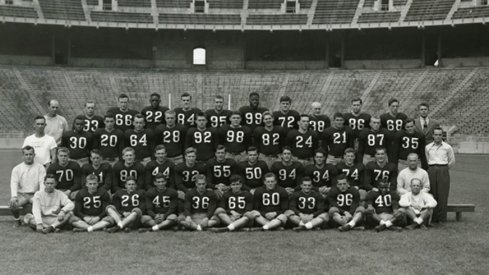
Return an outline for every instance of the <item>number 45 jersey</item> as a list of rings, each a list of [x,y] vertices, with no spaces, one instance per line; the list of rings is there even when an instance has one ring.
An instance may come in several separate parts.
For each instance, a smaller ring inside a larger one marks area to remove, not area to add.
[[[163,214],[166,216],[177,213],[178,201],[178,195],[177,191],[171,188],[166,188],[163,190],[154,187],[145,193],[146,203],[146,210],[148,215],[154,218],[156,214]]]

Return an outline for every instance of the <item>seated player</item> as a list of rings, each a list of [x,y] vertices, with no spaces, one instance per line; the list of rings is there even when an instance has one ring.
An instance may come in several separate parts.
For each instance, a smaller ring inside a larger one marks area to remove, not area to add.
[[[24,219],[25,223],[29,225],[34,229],[39,232],[45,233],[58,232],[62,226],[68,222],[72,214],[74,207],[73,202],[69,200],[68,196],[61,191],[56,189],[57,182],[54,174],[47,174],[44,183],[44,190],[38,191],[34,194],[32,208],[32,214],[25,215]]]
[[[364,207],[360,206],[360,196],[359,191],[355,188],[350,186],[348,177],[341,173],[337,178],[336,187],[333,187],[327,196],[327,199],[330,207],[329,212],[330,218],[339,226],[338,228],[341,232],[348,231],[355,227],[362,220],[364,209]],[[365,229],[361,225],[358,229]]]
[[[247,160],[242,162],[238,163],[237,167],[237,171],[239,175],[240,175],[245,179],[244,184],[246,189],[250,189],[250,193],[254,194],[255,189],[260,186],[262,186],[262,176],[269,172],[268,165],[263,161],[258,159],[258,151],[256,147],[250,146],[247,150]]]
[[[329,191],[330,191],[333,184],[333,180],[338,174],[336,167],[332,164],[325,162],[326,158],[326,154],[324,150],[320,149],[315,151],[314,160],[314,164],[309,165],[305,167],[305,171],[304,175],[310,177],[312,180],[315,191],[316,189],[325,199]]]
[[[116,225],[107,229],[108,233],[113,233],[122,230],[126,232],[139,228],[140,222],[143,212],[145,209],[145,199],[144,201],[145,194],[143,190],[137,188],[136,178],[132,176],[128,176],[125,183],[125,189],[120,189],[113,195],[112,202],[113,203],[106,208],[107,213],[114,221]]]
[[[57,162],[51,164],[47,169],[47,174],[52,174],[57,176],[57,189],[63,191],[70,199],[74,199],[78,191],[81,187],[81,182],[82,172],[80,167],[78,163],[69,159],[70,156],[68,148],[62,147],[57,150]]]
[[[300,186],[301,190],[292,194],[289,200],[289,207],[290,209],[285,212],[290,222],[296,226],[292,229],[296,231],[303,230],[310,230],[320,226],[328,222],[329,218],[328,213],[326,212],[324,199],[319,192],[313,190],[313,186],[312,179],[308,177],[304,177]]]
[[[226,150],[224,145],[218,145],[215,152],[215,158],[208,161],[206,166],[207,172],[207,178],[214,186],[217,197],[221,199],[224,194],[229,190],[230,180],[231,175],[235,172],[237,168],[237,164],[234,159],[226,158]]]
[[[146,192],[146,210],[147,214],[142,216],[141,222],[144,227],[139,229],[140,232],[149,231],[156,231],[169,228],[177,224],[178,193],[175,189],[167,187],[167,180],[164,174],[160,173],[157,173],[154,178],[153,182],[155,187],[152,188]]]
[[[238,175],[232,175],[230,179],[230,190],[224,194],[223,198],[222,198],[220,207],[216,209],[216,214],[219,218],[222,224],[228,227],[216,228],[215,232],[234,231],[251,224],[252,220],[250,217],[250,212],[253,208],[253,196],[247,191],[242,190],[243,185],[242,178]]]
[[[420,179],[414,178],[411,181],[411,191],[402,195],[399,201],[399,205],[404,208],[405,208],[406,214],[411,224],[405,228],[411,230],[417,228],[427,229],[426,225],[429,221],[435,207],[436,207],[437,203],[436,201],[430,193],[424,192],[421,191],[422,187],[422,183]]]
[[[106,216],[106,208],[110,203],[110,197],[105,188],[101,187],[99,189],[99,179],[95,174],[91,174],[86,177],[86,188],[81,189],[77,194],[75,198],[75,205],[74,214],[70,219],[70,224],[74,227],[73,232],[84,232],[82,231],[90,232],[104,229],[109,226],[113,225],[113,221],[111,217]]]
[[[367,224],[375,227],[376,231],[379,232],[388,229],[396,231],[401,231],[402,227],[405,222],[405,217],[404,210],[399,208],[399,196],[396,191],[391,189],[389,179],[382,179],[375,185],[378,186],[378,190],[371,190],[367,195],[366,201],[367,207],[365,211]]]
[[[304,172],[304,166],[298,161],[293,161],[292,151],[290,147],[286,146],[282,147],[281,161],[275,162],[271,167],[270,171],[277,175],[278,179],[278,185],[286,189],[286,190],[289,195],[293,193],[298,187],[302,179]]]
[[[250,215],[258,225],[262,226],[261,229],[266,231],[275,229],[279,229],[284,226],[287,221],[287,217],[284,213],[288,208],[288,195],[285,189],[277,185],[276,175],[270,172],[264,175],[264,186],[261,186],[256,189],[254,195],[254,210],[250,212]]]
[[[219,221],[218,217],[214,215],[217,207],[217,198],[214,192],[207,189],[206,176],[201,174],[196,178],[195,188],[188,191],[185,196],[184,213],[185,219],[179,223],[187,229],[201,231],[206,228],[218,225]]]

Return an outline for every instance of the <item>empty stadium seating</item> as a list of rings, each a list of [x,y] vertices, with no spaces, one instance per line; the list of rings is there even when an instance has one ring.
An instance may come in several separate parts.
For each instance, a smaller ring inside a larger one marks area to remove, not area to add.
[[[307,23],[307,14],[286,14],[270,15],[254,14],[250,14],[247,19],[247,24],[250,25],[297,25],[295,24],[303,25]]]
[[[39,2],[43,13],[45,18],[49,19],[70,20],[85,21],[85,18],[81,2],[80,0],[40,0]]]
[[[279,9],[284,1],[282,0],[249,0],[248,4],[248,8],[251,9]]]
[[[95,11],[91,13],[91,17],[92,21],[97,22],[110,22],[131,23],[153,23],[153,17],[148,13],[139,13],[117,12],[99,12]]]
[[[441,20],[445,20],[454,3],[455,0],[413,0],[409,10],[406,16],[405,21],[420,21]]]
[[[227,9],[242,9],[243,7],[243,0],[209,0],[209,6],[210,8]]]
[[[31,7],[8,6],[7,6],[0,5],[0,16],[18,17],[29,18],[37,18],[38,16],[36,11]]]
[[[486,6],[482,7],[478,7],[460,8],[453,14],[452,18],[455,19],[467,18],[488,17],[489,15],[489,6]]]
[[[395,22],[399,21],[400,16],[400,12],[371,12],[367,13],[362,13],[358,20],[358,23],[372,23],[391,22]]]
[[[193,1],[189,0],[156,0],[157,7],[162,8],[186,8],[186,9],[190,8],[190,3]]]
[[[313,0],[299,0],[300,8],[303,9],[309,9],[311,7],[312,1]]]
[[[321,0],[323,1],[318,1],[313,21],[313,24],[344,24],[351,23],[358,5],[358,0]]]
[[[241,18],[239,14],[228,15],[224,14],[159,14],[159,24],[199,24],[206,25],[204,24],[215,25],[241,25]]]
[[[149,0],[118,0],[118,6],[125,7],[151,7],[151,1]]]

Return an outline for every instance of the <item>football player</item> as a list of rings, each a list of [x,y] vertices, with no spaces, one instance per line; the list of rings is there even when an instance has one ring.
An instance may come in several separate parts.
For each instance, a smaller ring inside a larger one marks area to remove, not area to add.
[[[289,131],[286,137],[284,144],[289,146],[292,150],[292,153],[296,160],[300,161],[303,165],[307,165],[313,162],[313,158],[315,150],[319,147],[319,139],[317,135],[314,131],[309,129],[309,115],[302,114],[298,123],[299,127],[298,129],[294,129]]]
[[[344,120],[345,126],[349,126],[353,131],[354,139],[358,139],[360,133],[364,128],[368,128],[370,123],[371,116],[368,114],[361,111],[363,103],[362,98],[355,98],[351,100],[351,111],[344,114]]]
[[[197,150],[197,161],[206,161],[210,159],[214,156],[215,149],[219,143],[218,133],[216,128],[207,128],[207,119],[203,113],[196,114],[196,128],[191,128],[187,131],[185,144],[186,148],[192,147]]]
[[[220,137],[219,139],[221,144],[223,144],[226,148],[227,156],[225,157],[234,159],[236,162],[240,162],[246,158],[246,149],[251,143],[251,130],[246,126],[241,126],[241,117],[239,112],[233,112],[230,117],[231,124],[222,126],[219,130]]]
[[[367,225],[374,226],[376,231],[379,232],[388,229],[396,231],[402,231],[402,227],[405,223],[405,214],[404,209],[399,209],[399,195],[390,187],[391,183],[386,179],[382,179],[375,184],[378,186],[378,190],[372,190],[367,194],[366,203],[367,207],[365,211]]]
[[[328,116],[324,114],[321,114],[321,103],[317,102],[313,102],[311,105],[312,110],[312,114],[310,116],[309,114],[310,122],[309,120],[310,126],[310,128],[314,131],[315,131],[319,138],[323,133],[325,129],[331,126],[331,122]]]
[[[339,174],[335,166],[325,162],[326,158],[326,154],[323,149],[318,149],[315,153],[314,160],[314,164],[311,164],[305,167],[305,171],[304,175],[312,179],[313,184],[313,188],[318,191],[325,199],[327,194],[331,189],[333,185],[333,179]]]
[[[244,184],[246,189],[249,189],[252,194],[253,194],[256,188],[262,185],[262,176],[269,172],[268,165],[263,161],[258,159],[258,152],[256,147],[252,147],[247,148],[247,160],[238,163],[237,171],[239,175],[240,175],[245,179]]]
[[[196,121],[198,113],[199,114],[203,112],[201,110],[197,108],[191,107],[191,102],[192,98],[190,94],[185,92],[181,95],[181,99],[182,107],[178,107],[174,109],[176,116],[177,124],[184,125],[188,127],[195,127],[196,125],[195,121]]]
[[[263,113],[269,109],[259,106],[260,102],[260,98],[259,93],[253,92],[249,96],[249,106],[244,106],[239,109],[239,113],[241,114],[242,118],[242,122],[243,126],[247,126],[253,130],[257,127],[262,125],[263,119]]]
[[[119,156],[122,151],[124,147],[124,133],[119,129],[114,128],[115,123],[115,119],[113,115],[109,113],[104,116],[104,120],[105,128],[98,128],[94,134],[94,147],[100,150],[103,161],[108,163],[112,166],[119,160]]]
[[[122,159],[115,164],[113,168],[113,176],[112,193],[114,193],[120,189],[123,189],[126,184],[127,179],[131,176],[135,180],[137,185],[137,189],[144,189],[145,185],[145,169],[143,165],[135,160],[135,153],[134,149],[130,147],[126,147],[122,152]]]
[[[74,121],[73,130],[69,131],[63,133],[61,140],[61,147],[65,147],[69,149],[70,153],[70,158],[76,161],[81,166],[88,163],[89,153],[92,148],[93,144],[93,134],[90,132],[84,132],[83,129],[85,121],[84,116],[77,116]]]
[[[206,173],[206,168],[204,163],[200,162],[196,162],[196,152],[195,148],[190,147],[185,150],[185,162],[176,165],[175,170],[175,185],[177,188],[179,194],[179,198],[183,200],[185,197],[185,193],[190,189],[195,188],[196,178],[197,180],[197,175]]]
[[[416,131],[415,124],[413,119],[406,119],[404,122],[404,130],[397,132],[395,137],[394,144],[394,158],[392,162],[398,163],[398,170],[400,171],[407,167],[407,156],[411,153],[416,153],[420,157],[421,163],[421,167],[426,170],[428,167],[425,152],[425,137],[421,132]]]
[[[222,145],[218,145],[215,154],[215,158],[208,161],[206,166],[207,172],[207,179],[214,185],[216,194],[219,199],[221,199],[225,192],[229,191],[230,185],[230,179],[231,175],[235,173],[237,168],[237,163],[232,159],[226,157],[226,148]]]
[[[165,112],[165,120],[166,124],[160,125],[156,127],[155,134],[155,141],[156,145],[161,144],[165,145],[167,149],[167,158],[175,164],[183,163],[183,155],[185,140],[186,130],[186,126],[178,124],[176,124],[176,113],[172,110],[168,110],[170,111]]]
[[[298,122],[300,119],[300,115],[297,111],[290,109],[291,107],[292,99],[288,96],[284,96],[280,97],[280,110],[278,111],[273,112],[273,115],[275,119],[275,124],[280,126],[287,130],[296,129],[298,128]]]
[[[97,129],[102,128],[104,128],[104,120],[101,116],[95,115],[95,102],[92,100],[90,100],[85,103],[84,114],[81,116],[84,116],[85,121],[83,129],[84,132],[89,132],[94,133]]]
[[[359,162],[363,160],[363,164],[365,165],[370,162],[375,160],[376,148],[387,148],[391,143],[392,138],[391,132],[389,132],[384,128],[380,128],[381,124],[380,118],[373,116],[370,120],[370,128],[365,128],[360,131],[358,138],[358,157],[357,161]]]
[[[146,186],[146,190],[151,189],[149,188],[155,187],[151,184],[155,181],[155,176],[161,173],[165,178],[167,186],[174,187],[174,175],[175,165],[170,161],[166,157],[166,147],[161,144],[157,146],[156,145],[154,153],[155,159],[151,161],[145,166],[146,176],[145,182]]]
[[[82,172],[80,167],[78,163],[73,161],[69,160],[69,151],[66,147],[62,147],[58,149],[57,156],[57,162],[53,163],[49,166],[47,170],[47,174],[51,174],[56,175],[57,179],[56,188],[61,191],[71,199],[75,198],[76,193],[81,189],[81,182]]]
[[[403,113],[398,112],[399,105],[399,101],[394,98],[388,100],[389,112],[385,113],[380,116],[381,122],[381,127],[386,129],[393,134],[394,134],[403,129],[404,121],[409,117]],[[389,160],[390,160],[395,158],[395,154],[394,150],[389,150]],[[394,147],[394,138],[387,147]]]
[[[160,106],[161,100],[159,93],[151,93],[149,101],[151,105],[144,107],[141,111],[141,113],[145,119],[146,128],[153,130],[159,125],[164,124],[164,116],[165,112],[169,110],[169,108],[165,106]]]
[[[84,181],[87,177],[87,176],[92,174],[96,176],[98,180],[98,187],[101,187],[108,191],[109,191],[112,185],[112,166],[107,163],[103,163],[101,155],[100,150],[96,149],[90,150],[90,163],[86,164],[82,167],[82,186],[86,185]]]
[[[269,167],[275,162],[280,160],[279,157],[283,143],[285,140],[286,134],[285,130],[281,127],[274,124],[274,118],[271,112],[267,111],[263,113],[263,122],[264,126],[257,126],[253,132],[253,144],[258,148],[259,154],[259,158],[267,163],[268,167]]]
[[[357,189],[349,186],[349,180],[347,176],[341,173],[336,180],[336,186],[331,189],[327,196],[327,200],[329,204],[329,214],[332,221],[339,225],[338,229],[342,232],[351,230],[353,228],[362,221],[364,207],[360,205],[360,195]],[[359,225],[358,229],[363,229],[363,227]]]
[[[208,127],[219,128],[228,123],[232,112],[230,110],[226,110],[222,107],[224,107],[224,98],[220,95],[216,95],[214,99],[214,109],[210,109],[204,112],[208,121]]]
[[[299,185],[302,179],[304,172],[304,166],[300,162],[292,160],[292,151],[290,147],[283,147],[281,157],[282,161],[274,163],[271,168],[270,171],[274,173],[277,177],[278,181],[278,185],[282,187],[286,190],[289,195],[293,193]]]
[[[355,152],[353,148],[347,148],[344,154],[343,161],[337,164],[336,167],[339,173],[343,173],[347,176],[350,186],[354,187],[360,192],[361,200],[363,202],[366,196],[366,191],[363,185],[364,183],[364,172],[365,168],[362,163],[355,163]]]
[[[118,107],[114,107],[110,108],[107,112],[113,114],[115,118],[115,129],[119,129],[123,132],[129,129],[131,129],[134,118],[135,115],[139,113],[138,111],[129,108],[129,97],[125,94],[120,94],[118,98]]]
[[[427,192],[422,192],[422,188],[423,186],[421,180],[416,178],[412,178],[410,187],[411,191],[406,193],[402,195],[399,201],[399,205],[405,208],[406,214],[411,224],[405,228],[410,230],[420,227],[418,228],[426,229],[426,225],[429,221],[435,207],[436,207],[437,203],[431,194]]]
[[[396,190],[397,184],[397,176],[398,174],[397,165],[394,164],[387,161],[387,157],[386,148],[380,147],[376,148],[375,161],[368,162],[365,168],[364,181],[364,186],[365,190],[369,191],[371,190],[378,191],[378,186],[374,185],[378,182],[383,179],[390,181],[390,186],[392,190]]]
[[[340,113],[335,113],[333,117],[333,125],[325,130],[322,137],[322,148],[328,153],[327,157],[326,162],[336,165],[340,162],[346,148],[353,148],[354,144],[353,145],[354,135],[352,129],[348,126],[344,126],[344,116]]]
[[[154,146],[154,142],[153,131],[149,129],[144,129],[145,123],[145,117],[141,114],[135,114],[133,124],[134,129],[126,130],[125,135],[125,144],[135,150],[136,160],[139,161],[144,165],[145,165],[150,161]]]

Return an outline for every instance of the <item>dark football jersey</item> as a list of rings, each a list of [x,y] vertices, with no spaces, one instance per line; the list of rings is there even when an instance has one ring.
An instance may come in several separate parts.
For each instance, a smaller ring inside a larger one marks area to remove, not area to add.
[[[231,210],[241,214],[253,210],[253,196],[247,191],[242,191],[238,193],[235,193],[231,191],[227,191],[223,196],[221,200],[220,206],[225,209],[228,214],[231,214]]]
[[[403,130],[404,122],[408,117],[403,113],[397,113],[396,116],[393,116],[389,113],[385,113],[380,116],[381,122],[381,127],[386,129],[391,132],[395,132],[400,131],[402,128]]]
[[[112,203],[120,213],[127,212],[131,212],[133,209],[138,208],[144,213],[146,207],[145,194],[144,190],[139,189],[131,193],[124,189],[121,189],[114,193],[112,199]]]
[[[219,143],[218,132],[217,134],[217,129],[213,128],[208,128],[204,130],[200,130],[196,128],[190,128],[186,134],[186,139],[185,144],[186,148],[190,147],[194,147],[197,151],[197,161],[206,161],[214,157],[216,148]]]
[[[122,111],[117,107],[113,107],[108,110],[107,113],[109,113],[109,112],[113,114],[115,118],[115,128],[120,129],[123,133],[127,130],[132,128],[134,116],[139,113],[138,111],[130,109],[124,112]]]
[[[238,174],[242,176],[245,181],[244,185],[251,189],[256,188],[263,185],[262,181],[262,177],[269,171],[268,165],[264,161],[258,160],[255,164],[251,164],[247,161],[243,161],[238,164],[237,170]]]
[[[185,162],[179,164],[175,166],[175,184],[178,190],[182,191],[187,192],[188,189],[195,188],[196,179],[199,174],[206,174],[206,169],[205,164],[200,162],[196,163],[193,167],[188,167]],[[208,187],[213,187],[210,183]]]
[[[86,216],[90,216],[92,217],[97,216],[102,219],[106,214],[105,208],[110,204],[110,196],[107,191],[103,188],[99,188],[96,192],[92,194],[88,192],[89,191],[85,188],[79,191],[75,197],[74,202],[75,206],[74,213],[77,217],[83,218]]]
[[[351,166],[346,165],[346,163],[342,161],[341,161],[336,166],[339,173],[343,173],[344,174],[348,177],[350,182],[350,186],[363,187],[364,177],[364,172],[365,168],[363,164],[361,163],[356,163]]]
[[[128,168],[124,163],[125,162],[121,160],[114,164],[113,171],[113,176],[112,193],[120,189],[124,189],[127,177],[131,176],[136,178],[136,182],[139,189],[144,189],[145,185],[145,170],[144,166],[140,163],[136,162]]]
[[[286,114],[281,111],[277,111],[273,112],[274,120],[274,124],[282,127],[287,130],[293,129],[297,129],[298,127],[298,122],[300,119],[300,115],[297,111],[293,110],[289,110]]]
[[[312,179],[314,187],[317,188],[325,186],[331,187],[333,184],[333,179],[339,174],[338,171],[334,165],[330,164],[326,164],[322,167],[320,168],[313,164],[309,164],[311,165],[306,166],[304,175],[309,177]]]
[[[220,184],[220,183],[224,184],[228,186],[230,183],[229,178],[230,180],[231,175],[235,174],[237,169],[237,163],[232,159],[226,159],[220,163],[215,157],[207,162],[206,168],[207,170],[207,179],[214,185]]]
[[[293,155],[300,159],[305,159],[313,157],[315,151],[319,145],[319,139],[317,135],[314,131],[309,130],[303,134],[298,130],[294,129],[289,131],[285,140],[285,145],[289,146],[292,150]]]
[[[165,123],[165,118],[164,114],[170,108],[163,106],[159,106],[156,108],[151,107],[153,106],[146,106],[141,110],[141,114],[144,116],[146,124],[146,128],[154,130],[157,126]]]
[[[282,162],[276,162],[272,164],[270,171],[274,173],[277,177],[278,185],[285,188],[289,187],[291,188],[295,188],[300,185],[304,172],[304,167],[300,162],[294,161],[290,165],[286,165]]]
[[[176,114],[176,120],[177,124],[184,125],[188,127],[195,127],[195,123],[198,114],[202,113],[201,109],[196,108],[192,108],[188,110],[183,110],[183,108],[179,107],[174,109],[174,110]]]
[[[410,134],[403,130],[397,132],[394,144],[395,152],[395,160],[407,160],[407,157],[410,153],[414,153],[418,154],[420,160],[424,168],[426,163],[425,147],[426,145],[425,141],[425,137],[422,133],[416,132]]]
[[[334,127],[330,127],[325,130],[322,137],[323,144],[323,149],[327,151],[329,155],[339,158],[343,156],[346,148],[353,148],[354,144],[354,136],[353,131],[348,127],[346,126],[341,129],[338,129]]]
[[[110,190],[110,189],[112,185],[112,177],[113,179],[112,169],[111,165],[107,163],[103,163],[97,168],[96,168],[91,164],[89,163],[84,165],[81,169],[82,169],[82,186],[85,186],[86,178],[88,175],[93,174],[97,176],[98,180],[99,188],[102,187],[106,190]]]
[[[85,132],[89,132],[93,133],[98,129],[103,128],[105,127],[104,120],[101,116],[95,115],[91,118],[84,116],[84,124],[83,131]]]
[[[333,187],[327,195],[327,199],[330,207],[336,207],[342,211],[346,211],[353,215],[356,209],[359,205],[360,199],[360,195],[357,189],[353,187],[349,187],[346,191],[342,192],[336,187]]]
[[[89,153],[93,146],[93,134],[90,132],[83,132],[79,133],[74,131],[70,131],[63,133],[61,141],[61,146],[69,149],[70,153],[70,159],[79,159],[89,157]]]
[[[211,127],[216,128],[222,127],[224,124],[228,124],[229,122],[229,117],[231,116],[232,112],[228,110],[223,110],[219,112],[218,112],[214,109],[210,109],[204,112],[208,121],[207,127]]]
[[[293,211],[297,214],[301,213],[304,214],[312,214],[316,216],[325,212],[326,208],[324,199],[319,193],[313,190],[307,194],[301,190],[295,192],[290,196],[289,201],[289,209]]]
[[[378,131],[374,131],[369,128],[364,128],[360,133],[358,137],[359,141],[358,154],[362,159],[364,154],[374,157],[376,152],[375,149],[381,147],[388,149],[390,149],[390,143],[392,138],[390,132],[383,128]]]
[[[396,191],[392,191],[386,194],[382,194],[377,191],[371,191],[367,194],[366,201],[367,205],[372,205],[374,208],[377,214],[386,213],[393,213],[393,211],[399,208],[399,196]]]
[[[254,210],[259,211],[263,216],[267,213],[274,212],[281,214],[288,209],[289,202],[288,199],[288,194],[284,188],[277,186],[274,189],[270,190],[263,186],[256,188],[253,196],[254,198]]]
[[[241,114],[242,118],[242,125],[250,127],[250,129],[254,130],[257,127],[262,125],[263,119],[263,113],[268,110],[267,108],[259,107],[256,108],[256,109],[249,106],[244,106],[239,109],[239,113]]]
[[[166,148],[167,157],[173,157],[183,155],[185,142],[186,127],[182,125],[176,125],[170,129],[167,125],[160,125],[156,127],[154,139],[155,141],[155,145],[163,144]]]
[[[156,214],[163,214],[166,216],[177,213],[178,203],[178,194],[176,190],[171,188],[166,188],[163,190],[155,188],[150,188],[145,194],[146,211],[148,215],[154,218]]]
[[[198,192],[195,188],[188,191],[185,196],[185,206],[184,204],[185,217],[195,213],[206,213],[208,218],[212,217],[217,207],[217,198],[214,192],[206,189],[203,193]]]
[[[255,128],[253,132],[253,144],[257,147],[259,152],[267,156],[272,155],[276,156],[281,153],[281,149],[285,140],[286,136],[286,132],[283,128],[279,126],[274,126],[270,131],[263,126]]]
[[[56,176],[57,182],[56,189],[63,190],[68,190],[75,191],[81,189],[81,182],[82,172],[80,167],[78,163],[73,161],[68,161],[67,165],[63,167],[57,162],[51,164],[47,169],[47,174],[52,174]]]
[[[325,129],[329,128],[331,125],[331,123],[329,117],[326,115],[314,116],[316,115],[311,115],[309,116],[310,120],[309,125],[310,125],[310,129],[314,131],[318,134],[319,138],[321,136]]]
[[[94,147],[99,149],[103,158],[114,158],[119,156],[122,151],[124,147],[124,135],[122,131],[118,129],[115,129],[109,132],[105,129],[99,129],[95,132],[94,137],[95,143]]]
[[[134,129],[130,129],[125,132],[125,145],[131,147],[135,150],[136,160],[142,160],[148,157],[152,157],[153,153],[154,143],[154,139],[153,132],[149,129],[144,129],[138,133]]]
[[[163,174],[167,182],[167,187],[174,187],[174,174],[175,166],[173,162],[166,160],[162,163],[157,162],[155,159],[146,164],[145,169],[146,173],[145,184],[147,190],[154,186],[155,176],[159,173]]]
[[[224,145],[227,152],[234,153],[240,153],[245,151],[247,147],[251,144],[252,138],[251,140],[252,134],[250,129],[246,126],[240,126],[235,128],[230,125],[223,125],[219,130],[219,139],[220,143]]]
[[[370,119],[371,117],[369,114],[365,113],[361,113],[355,116],[352,112],[344,114],[344,117],[345,121],[344,125],[347,126],[353,130],[354,138],[358,138],[359,133],[365,128],[369,128]]]
[[[364,190],[370,190],[374,187],[378,188],[376,183],[382,179],[388,179],[391,183],[390,187],[392,191],[397,189],[397,181],[398,169],[397,165],[390,162],[387,162],[382,168],[377,162],[374,161],[367,163],[365,170],[364,179]]]

